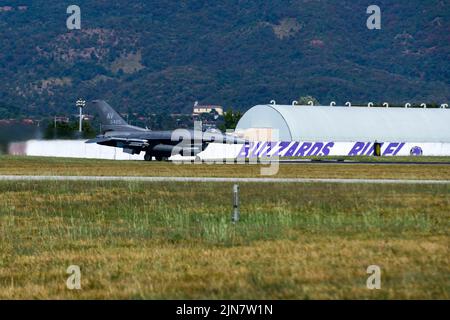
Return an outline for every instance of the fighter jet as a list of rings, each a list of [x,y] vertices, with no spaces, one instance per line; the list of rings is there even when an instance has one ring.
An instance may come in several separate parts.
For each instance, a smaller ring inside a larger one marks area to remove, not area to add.
[[[206,148],[211,142],[233,144],[244,144],[245,140],[229,135],[225,135],[220,132],[204,132],[197,130],[178,129],[173,131],[152,131],[148,129],[130,125],[106,102],[102,100],[93,100],[89,105],[95,108],[99,114],[100,118],[102,134],[93,139],[86,141],[86,143],[96,143],[100,145],[122,148],[124,152],[131,154],[138,154],[145,152],[144,160],[150,161],[154,158],[158,161],[166,160],[171,156],[179,154],[183,156],[195,156]]]

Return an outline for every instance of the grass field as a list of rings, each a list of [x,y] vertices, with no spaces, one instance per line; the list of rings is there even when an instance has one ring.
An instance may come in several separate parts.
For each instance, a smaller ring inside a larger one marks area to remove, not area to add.
[[[241,220],[236,224],[231,223],[231,183],[215,183],[75,182],[1,181],[0,186],[0,298],[83,298],[98,298],[153,299],[160,298],[217,299],[318,299],[358,298],[367,299],[450,299],[449,245],[450,241],[450,185],[382,185],[360,184],[351,185],[316,183],[302,184],[241,184]],[[142,174],[147,175],[206,175],[208,167],[212,176],[235,176],[238,167],[195,165],[182,166],[154,163],[6,157],[0,160],[0,174],[10,174],[8,167],[16,174],[70,174],[90,173],[110,175]],[[372,178],[384,169],[383,176],[415,178],[422,166],[400,166],[401,174],[395,166],[387,165],[368,167],[376,172],[366,172],[358,165],[336,166],[338,173],[323,165],[281,166],[283,176],[323,176],[329,174],[339,177],[356,175]],[[82,290],[66,289],[66,270],[69,265],[80,265]],[[374,264],[381,267],[381,290],[368,290],[366,268]],[[419,177],[449,179],[449,173],[445,166],[427,166]],[[243,167],[243,175],[254,175],[254,169]]]

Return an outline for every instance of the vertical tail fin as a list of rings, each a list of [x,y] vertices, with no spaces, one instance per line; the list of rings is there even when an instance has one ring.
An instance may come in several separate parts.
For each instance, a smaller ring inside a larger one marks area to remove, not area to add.
[[[90,103],[97,111],[99,114],[103,132],[108,131],[134,131],[143,129],[128,125],[126,121],[106,102],[102,100],[95,100]]]

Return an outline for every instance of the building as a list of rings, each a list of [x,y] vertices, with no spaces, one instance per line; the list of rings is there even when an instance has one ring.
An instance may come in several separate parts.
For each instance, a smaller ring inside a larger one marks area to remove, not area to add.
[[[69,123],[69,117],[65,116],[55,116],[54,119],[55,127],[56,125],[56,123]]]
[[[257,105],[246,112],[240,120],[237,126],[237,130],[244,130],[251,129],[251,131],[262,129],[266,131],[275,129],[279,130],[279,139],[286,141],[321,141],[325,140],[342,141],[388,141],[399,140],[407,142],[443,142],[450,143],[450,109],[440,109],[353,107],[265,105]]]
[[[222,116],[223,114],[223,108],[222,106],[212,105],[199,105],[197,100],[194,104],[193,111],[193,115],[198,115],[206,113],[209,113],[213,111],[216,111],[218,115]]]
[[[30,125],[34,124],[34,120],[29,118],[24,118],[26,119],[22,119],[21,122],[23,124]]]
[[[279,141],[285,148],[278,154],[284,157],[286,151],[288,156],[319,155],[373,155],[374,142],[381,143],[383,147],[382,154],[387,155],[404,155],[413,154],[436,155],[450,155],[450,110],[446,109],[359,107],[269,105],[256,105],[246,112],[237,124],[236,134],[251,141]],[[295,144],[290,142],[305,142],[311,149],[302,149],[300,144]],[[254,151],[256,157],[261,153]],[[317,144],[317,148],[311,148]]]

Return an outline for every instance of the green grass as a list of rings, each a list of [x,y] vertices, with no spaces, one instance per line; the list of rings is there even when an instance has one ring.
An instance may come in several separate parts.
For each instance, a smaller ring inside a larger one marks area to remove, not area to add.
[[[176,298],[295,299],[336,298],[397,299],[408,298],[431,299],[450,299],[449,241],[450,237],[450,185],[364,185],[310,184],[241,184],[241,220],[236,224],[231,223],[231,184],[196,183],[76,182],[0,182],[0,298]],[[82,291],[71,291],[65,288],[66,268],[72,264],[80,265],[82,272]],[[366,267],[377,263],[382,269],[382,290],[366,290]]]

